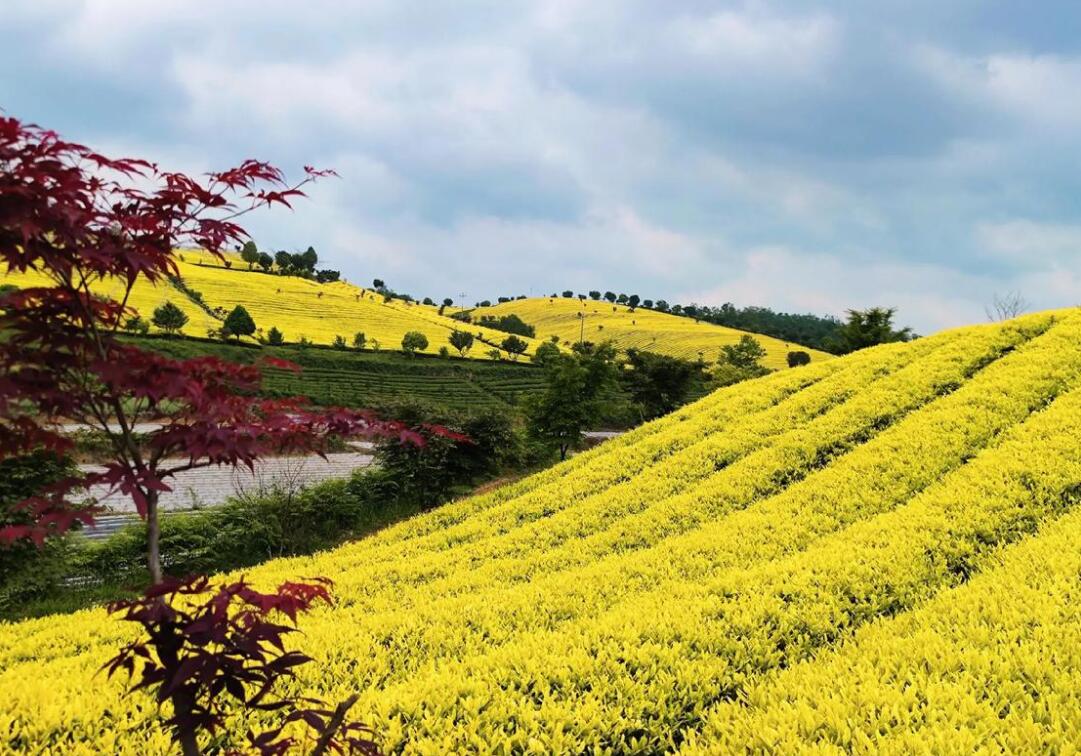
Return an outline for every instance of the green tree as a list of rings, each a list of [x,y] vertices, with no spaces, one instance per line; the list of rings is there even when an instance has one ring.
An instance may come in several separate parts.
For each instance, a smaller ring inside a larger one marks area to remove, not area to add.
[[[909,341],[913,336],[911,329],[907,327],[894,331],[893,318],[896,313],[896,308],[873,307],[866,310],[847,310],[847,320],[837,332],[833,345],[837,353],[844,354],[880,344],[896,342]]]
[[[366,337],[365,333],[361,332],[354,333],[353,342],[353,347],[358,350],[364,348],[366,343]]]
[[[270,345],[279,346],[284,344],[284,337],[281,331],[275,327],[271,327],[267,334],[267,343]]]
[[[347,342],[344,336],[339,334],[334,337],[332,344],[333,348],[343,350],[347,349]]]
[[[756,339],[749,335],[744,334],[740,339],[738,343],[733,345],[724,345],[721,349],[721,361],[742,370],[752,370],[761,369],[760,360],[766,356],[766,351]]]
[[[274,257],[274,261],[283,274],[287,274],[291,272],[293,267],[293,256],[289,253],[283,250],[279,250]]]
[[[125,331],[141,335],[145,335],[149,333],[149,324],[140,316],[136,314],[125,321],[123,327]]]
[[[473,334],[465,331],[453,330],[448,338],[449,343],[463,356],[470,350],[474,343],[474,338]]]
[[[568,451],[580,445],[583,431],[598,422],[606,406],[605,395],[614,385],[616,380],[615,349],[608,343],[595,347],[588,345],[577,345],[571,354],[553,355],[545,364],[546,383],[544,389],[533,394],[524,401],[528,434],[537,441],[559,451],[561,459],[565,459]]]
[[[448,297],[442,300],[442,304],[444,307],[448,307],[453,305],[453,299]]]
[[[551,341],[546,341],[537,347],[531,360],[535,364],[544,366],[563,353],[556,344]]]
[[[589,292],[589,297],[595,301],[601,299],[601,292],[594,290]]]
[[[410,331],[404,335],[401,343],[402,351],[411,356],[415,356],[416,352],[422,351],[428,347],[429,343],[427,337],[422,333],[418,331]]]
[[[800,350],[788,352],[786,358],[788,366],[793,367],[810,364],[811,358],[808,352]]]
[[[241,252],[241,259],[248,263],[249,269],[250,271],[259,260],[260,254],[254,241],[248,240],[243,246]]]
[[[627,299],[627,303],[632,311],[635,309],[641,301],[639,295],[635,294],[631,294]]]
[[[611,303],[615,302],[617,298],[616,294],[610,291],[606,291],[603,298]]]
[[[502,341],[501,348],[511,356],[512,360],[516,361],[518,356],[525,353],[527,347],[527,343],[515,335],[510,335]]]
[[[274,264],[274,258],[269,253],[263,252],[259,252],[256,262],[264,271],[269,272]]]
[[[222,335],[227,338],[231,336],[235,337],[239,342],[240,336],[249,336],[255,333],[256,325],[247,310],[241,305],[237,305],[226,317],[222,327]]]
[[[318,255],[312,246],[309,246],[304,252],[297,256],[299,264],[298,266],[309,272],[313,271],[318,261]]]
[[[695,376],[699,370],[699,366],[692,362],[674,357],[631,348],[626,351],[627,364],[631,368],[621,373],[622,382],[634,401],[640,406],[644,420],[652,419],[673,411],[685,402]]]
[[[180,308],[171,302],[167,302],[155,309],[152,317],[152,321],[154,325],[169,334],[174,334],[180,331],[188,322],[189,318]]]

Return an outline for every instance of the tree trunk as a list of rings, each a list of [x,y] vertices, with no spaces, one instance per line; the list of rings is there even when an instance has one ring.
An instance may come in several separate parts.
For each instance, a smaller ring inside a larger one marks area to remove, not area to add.
[[[160,523],[158,505],[158,492],[152,491],[146,493],[147,505],[147,565],[152,585],[160,584],[163,579],[160,551]]]

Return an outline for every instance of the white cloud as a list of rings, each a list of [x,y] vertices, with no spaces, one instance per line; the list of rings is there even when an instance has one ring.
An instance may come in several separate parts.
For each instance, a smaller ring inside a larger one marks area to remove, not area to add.
[[[994,55],[987,60],[987,88],[991,97],[1005,109],[1035,125],[1063,129],[1074,129],[1081,125],[1081,58],[1046,55],[1034,56],[1006,55]]]
[[[1031,55],[1008,53],[981,55],[964,55],[937,47],[919,45],[913,49],[913,64],[939,84],[966,102],[980,105],[1008,116],[1038,130],[1064,131],[1081,127],[1081,57],[1045,54]]]
[[[816,72],[833,57],[837,50],[840,34],[839,23],[827,15],[816,15],[804,18],[770,16],[744,11],[724,10],[704,18],[697,16],[684,16],[670,26],[678,46],[681,42],[695,55],[718,66],[752,70],[757,76],[763,73],[782,73],[804,77]]]
[[[330,245],[320,251],[336,263],[357,271],[361,282],[376,275],[390,281],[407,279],[414,293],[447,296],[450,290],[468,292],[473,299],[491,298],[499,294],[548,293],[551,288],[583,290],[646,279],[655,287],[669,287],[688,271],[710,266],[704,243],[646,221],[626,206],[595,210],[576,223],[474,217],[465,219],[449,228],[436,229],[407,221],[382,224],[335,218]]]
[[[685,292],[679,300],[715,305],[730,301],[738,305],[749,305],[767,302],[775,309],[793,312],[829,313],[840,314],[845,308],[860,309],[875,306],[897,307],[896,323],[914,326],[918,332],[930,333],[946,325],[957,325],[984,319],[983,302],[990,299],[989,283],[978,276],[971,276],[942,265],[918,264],[873,258],[857,261],[830,254],[804,251],[782,246],[765,246],[742,251],[739,257],[743,262],[742,269],[719,286]]]
[[[978,225],[975,231],[978,245],[992,256],[1026,268],[1063,267],[1064,262],[1081,271],[1081,225],[1045,223],[1024,219],[1016,219],[1002,222],[986,222]]]

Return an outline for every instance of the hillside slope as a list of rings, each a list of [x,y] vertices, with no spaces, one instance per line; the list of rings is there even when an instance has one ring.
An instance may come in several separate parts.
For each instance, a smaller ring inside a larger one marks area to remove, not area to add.
[[[545,379],[541,369],[531,364],[457,359],[411,358],[399,353],[378,353],[284,346],[259,348],[216,342],[151,337],[132,339],[141,346],[178,358],[213,355],[234,363],[247,363],[269,356],[285,359],[300,366],[301,372],[264,367],[262,385],[266,394],[274,396],[305,396],[317,404],[353,407],[384,408],[402,404],[421,404],[433,410],[441,409],[467,411],[494,409],[509,411],[518,405],[521,395],[543,389]]]
[[[331,344],[339,334],[351,345],[355,333],[364,332],[369,349],[400,350],[402,338],[410,330],[426,334],[429,344],[424,351],[435,354],[448,343],[448,337],[453,330],[470,330],[479,340],[467,356],[479,359],[490,359],[486,352],[508,336],[504,332],[464,324],[438,314],[438,308],[394,299],[386,302],[381,294],[343,281],[325,284],[297,277],[273,275],[247,269],[247,265],[234,255],[228,255],[231,267],[227,268],[206,253],[195,250],[183,250],[178,265],[184,285],[201,295],[208,309],[229,311],[237,305],[244,305],[263,334],[273,326],[282,331],[287,342],[297,342],[303,337],[316,344]],[[182,331],[187,335],[206,337],[209,328],[220,328],[221,322],[179,290],[166,282],[153,286],[140,278],[128,302],[148,321],[155,308],[169,300],[189,315],[189,322]],[[0,282],[24,286],[48,285],[46,279],[38,274],[0,273]],[[117,298],[124,294],[117,283],[109,282],[97,287],[101,293]],[[537,341],[526,339],[528,355],[534,351]]]
[[[336,580],[340,605],[305,619],[297,642],[320,663],[300,671],[306,692],[334,701],[359,691],[355,712],[373,725],[390,752],[637,752],[823,748],[1041,751],[1072,743],[1081,730],[1078,577],[1081,547],[1081,314],[1076,309],[946,332],[905,344],[883,346],[730,387],[546,471],[482,496],[465,499],[315,558],[273,561],[248,573],[258,582],[273,583],[298,575],[324,574]],[[0,626],[0,741],[15,751],[165,753],[166,738],[145,726],[154,709],[148,697],[122,698],[123,684],[94,674],[128,630],[99,611]]]
[[[626,306],[600,301],[542,297],[513,301],[471,311],[476,319],[484,315],[503,316],[513,313],[535,328],[537,338],[543,340],[554,335],[567,347],[581,338],[595,342],[610,340],[622,349],[637,348],[692,360],[702,357],[708,363],[716,362],[722,346],[735,343],[747,332],[643,308],[632,310]],[[773,369],[786,367],[786,354],[793,349],[807,351],[815,362],[831,358],[829,354],[758,334],[752,334],[768,352],[762,364]]]

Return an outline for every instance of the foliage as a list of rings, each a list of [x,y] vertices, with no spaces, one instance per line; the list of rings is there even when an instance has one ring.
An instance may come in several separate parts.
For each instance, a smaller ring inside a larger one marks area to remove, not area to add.
[[[147,645],[158,657],[147,686],[180,679],[220,656],[193,649],[188,653],[173,644],[183,613],[169,604],[173,593],[152,591],[165,581],[159,548],[158,495],[177,472],[212,465],[248,465],[271,450],[320,451],[325,433],[407,432],[356,413],[312,414],[299,402],[256,399],[260,375],[257,367],[232,365],[213,359],[177,362],[117,340],[121,324],[135,313],[125,304],[140,277],[152,284],[177,274],[175,251],[183,239],[214,251],[245,236],[235,217],[257,207],[290,203],[305,183],[326,174],[309,168],[303,182],[289,187],[278,169],[250,160],[233,169],[210,174],[201,182],[140,160],[107,158],[37,127],[0,116],[0,257],[10,271],[37,271],[50,285],[26,288],[5,296],[0,326],[0,459],[16,458],[37,449],[62,455],[72,443],[48,421],[56,417],[97,429],[109,439],[113,459],[100,471],[74,473],[7,507],[17,519],[0,527],[0,543],[44,542],[92,519],[95,510],[73,503],[74,493],[96,483],[129,496],[148,524],[147,565],[153,586],[141,606],[153,631]],[[159,701],[172,704],[171,734],[185,754],[200,753],[201,704],[172,684],[157,689]],[[284,669],[255,668],[261,699]],[[118,301],[96,294],[90,286],[97,281],[118,282],[124,293]],[[160,424],[143,445],[135,441],[133,429],[139,421]],[[274,748],[278,733],[270,730],[259,747]],[[221,614],[216,622],[201,629],[215,634],[223,629]],[[243,680],[228,692],[246,699]],[[130,670],[134,661],[122,651],[117,660]],[[251,659],[243,659],[235,671],[241,676]],[[148,669],[156,662],[140,653]]]
[[[40,448],[25,455],[0,459],[0,529],[13,526],[26,527],[33,525],[33,516],[29,513],[14,506],[33,496],[50,484],[57,483],[75,474],[76,469],[70,459]],[[55,570],[49,569],[57,552],[64,553],[67,547],[63,539],[52,539],[45,550],[26,542],[17,542],[0,550],[0,606],[25,601],[56,586]]]
[[[127,318],[123,325],[123,330],[129,333],[140,335],[147,335],[150,331],[150,325],[138,315],[134,315]]]
[[[368,485],[384,487],[383,499],[392,499],[426,509],[441,504],[478,480],[489,476],[517,458],[519,443],[509,416],[498,412],[488,412],[464,416],[448,415],[436,416],[439,426],[461,434],[456,437],[447,433],[433,434],[426,421],[432,417],[422,408],[404,406],[398,408],[398,415],[407,426],[426,440],[423,445],[409,446],[391,443],[378,443],[376,454],[378,468],[369,474]]]
[[[528,397],[525,403],[525,413],[528,431],[533,438],[559,450],[561,459],[565,459],[568,451],[580,445],[583,431],[590,429],[603,414],[606,395],[615,382],[615,349],[608,343],[593,348],[588,344],[576,345],[573,354],[560,354],[545,361],[546,386],[544,390]]]
[[[787,363],[789,367],[794,367],[811,364],[811,357],[806,351],[798,350],[796,351],[790,351],[787,356]]]
[[[1081,422],[1081,314],[1067,311],[939,334],[775,373],[725,389],[525,479],[441,507],[355,543],[302,560],[305,570],[335,576],[338,605],[304,620],[304,651],[327,662],[290,691],[328,699],[360,687],[357,711],[367,711],[388,752],[663,752],[972,751],[1039,752],[1072,745],[1081,722],[1075,682],[1081,671],[1077,578],[1081,564],[1081,464],[1076,441]],[[118,635],[99,610],[0,627],[0,730],[7,750],[165,753],[170,747],[145,726],[155,711],[94,674]],[[275,586],[296,572],[299,560],[280,560],[248,571],[252,585]],[[251,720],[236,719],[228,733],[242,737]]]
[[[476,321],[479,326],[531,338],[535,337],[535,328],[525,322],[517,315],[513,313],[500,316],[483,315]]]
[[[242,260],[247,263],[250,271],[260,259],[260,253],[254,241],[248,240],[243,245],[240,255]]]
[[[474,343],[474,338],[473,334],[468,332],[455,330],[451,332],[448,338],[449,343],[458,351],[461,356],[465,356],[467,352],[471,349]]]
[[[336,335],[332,344],[333,348],[342,350],[346,349],[348,345],[346,340],[344,336],[340,335]]]
[[[310,727],[319,743],[325,742],[338,752],[348,746],[352,752],[378,753],[369,728],[353,723],[331,727],[332,711],[304,707],[316,702],[295,697],[269,697],[279,680],[295,677],[294,668],[312,660],[302,652],[284,649],[284,636],[296,630],[280,623],[278,616],[295,624],[299,614],[309,611],[318,600],[329,604],[331,581],[322,577],[309,583],[284,582],[272,593],[260,593],[242,579],[213,588],[206,576],[183,579],[168,578],[138,598],[114,601],[107,609],[140,626],[151,641],[138,640],[130,642],[104,666],[110,676],[121,671],[139,679],[133,690],[156,689],[158,705],[172,701],[175,713],[165,723],[175,730],[181,743],[192,743],[200,732],[216,733],[226,723],[229,696],[248,709],[273,711],[283,709],[288,711],[276,728],[256,735],[248,733],[249,745],[264,754],[281,753],[300,743],[293,737],[283,735],[284,728],[295,721]]]
[[[279,346],[284,344],[284,335],[277,327],[272,326],[267,333],[266,340],[267,344],[273,346]]]
[[[514,335],[510,335],[500,343],[500,347],[511,356],[512,360],[516,360],[518,356],[525,353],[528,345],[521,339]]]
[[[532,358],[532,362],[542,367],[550,363],[559,357],[563,353],[553,341],[546,341],[537,348]]]
[[[152,321],[154,325],[167,333],[174,334],[178,333],[188,322],[189,318],[181,309],[171,302],[167,301],[154,311]]]
[[[364,332],[356,332],[353,337],[352,344],[355,349],[362,349],[365,347],[367,339]]]
[[[666,355],[657,354],[632,348],[626,351],[626,359],[629,369],[621,373],[622,382],[633,400],[640,405],[644,419],[652,419],[668,413],[683,405],[691,389],[693,380],[700,369],[695,363]]]
[[[739,342],[733,345],[722,346],[720,362],[725,363],[738,369],[752,371],[761,368],[760,361],[767,355],[766,351],[757,340],[747,334],[740,338]]]
[[[236,337],[238,341],[241,336],[250,336],[256,332],[256,326],[254,321],[246,309],[241,305],[236,305],[225,318],[221,330],[223,337]]]
[[[423,333],[416,331],[406,332],[401,341],[402,351],[411,356],[415,356],[416,352],[426,350],[429,343],[427,338]]]
[[[894,331],[893,318],[896,312],[895,308],[872,307],[866,310],[848,310],[846,321],[836,334],[833,343],[833,351],[841,354],[845,354],[879,344],[909,341],[913,336],[910,327]]]

